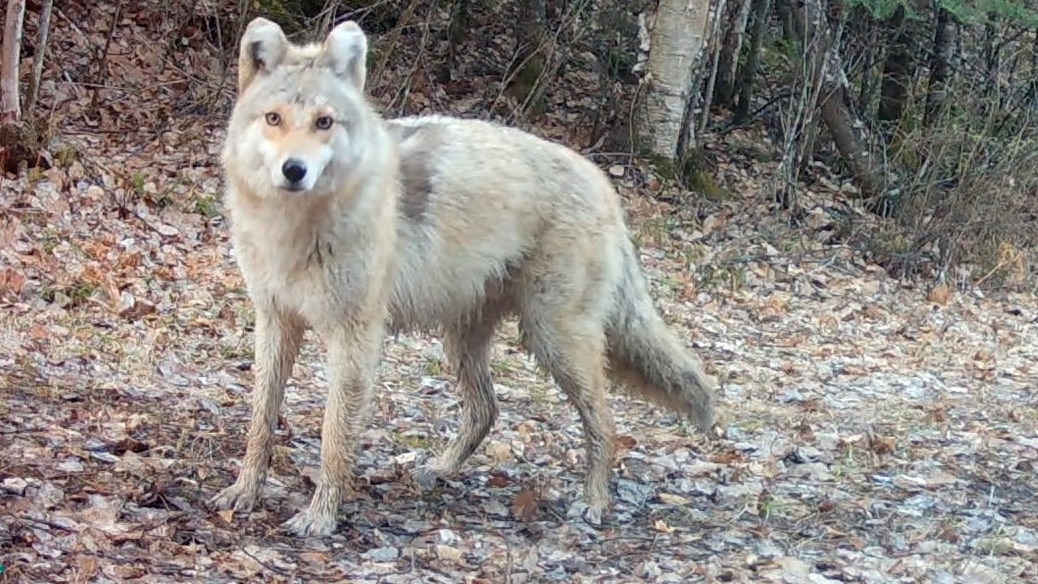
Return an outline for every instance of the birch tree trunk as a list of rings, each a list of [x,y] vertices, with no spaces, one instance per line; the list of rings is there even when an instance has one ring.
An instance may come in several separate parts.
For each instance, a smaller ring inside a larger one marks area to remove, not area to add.
[[[3,35],[2,47],[0,47],[0,123],[10,123],[18,121],[21,116],[21,111],[19,93],[19,56],[21,48],[22,31],[26,4],[25,0],[8,0]]]
[[[710,22],[710,0],[659,0],[650,37],[650,53],[645,67],[647,75],[635,120],[640,145],[651,153],[669,160],[678,159],[695,141],[694,135],[688,135],[687,144],[682,144],[682,134],[690,125],[686,117],[693,94],[693,88],[700,54],[707,41]]]

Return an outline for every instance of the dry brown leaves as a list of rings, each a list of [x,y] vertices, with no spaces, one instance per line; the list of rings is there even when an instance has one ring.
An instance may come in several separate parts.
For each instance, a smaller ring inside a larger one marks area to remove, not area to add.
[[[846,249],[826,243],[833,209],[807,200],[807,229],[793,234],[758,201],[772,167],[745,164],[723,144],[714,144],[726,187],[746,198],[703,206],[628,160],[611,160],[642,249],[642,260],[663,314],[725,383],[722,404],[728,435],[712,444],[657,407],[612,395],[618,428],[614,515],[599,529],[581,521],[582,442],[579,421],[559,393],[516,347],[514,325],[503,329],[493,360],[502,420],[462,473],[429,492],[418,490],[410,473],[457,429],[459,412],[440,344],[434,337],[407,336],[387,341],[377,410],[363,437],[354,495],[343,506],[340,532],[321,541],[285,538],[276,527],[308,500],[318,453],[324,375],[316,345],[307,346],[287,394],[286,417],[263,501],[251,514],[211,512],[202,502],[234,478],[243,449],[251,359],[251,312],[231,256],[221,212],[216,151],[227,100],[219,90],[218,56],[201,48],[207,28],[177,8],[123,7],[102,75],[98,59],[114,20],[114,5],[62,4],[42,102],[62,122],[51,171],[2,180],[0,193],[0,535],[0,556],[9,582],[547,582],[1025,582],[1038,570],[1036,397],[1033,388],[1038,303],[1031,295],[993,297],[894,281]],[[390,105],[406,78],[413,83],[400,112],[477,110],[496,98],[500,78],[470,55],[507,59],[506,24],[482,14],[492,25],[468,38],[461,81],[439,83],[432,64],[445,62],[445,46],[402,42],[375,92]],[[550,93],[551,104],[535,130],[581,147],[595,138],[575,134],[596,90],[590,73],[575,65]],[[764,144],[748,131],[733,133],[726,144]],[[670,205],[634,192],[645,185]],[[188,49],[167,55],[169,38]]]

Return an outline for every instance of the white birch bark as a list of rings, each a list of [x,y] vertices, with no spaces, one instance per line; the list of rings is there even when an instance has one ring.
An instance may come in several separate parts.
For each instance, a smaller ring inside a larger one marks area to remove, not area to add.
[[[650,34],[650,48],[648,60],[645,66],[646,77],[635,122],[640,141],[652,154],[670,159],[676,158],[698,67],[698,60],[707,40],[710,21],[710,0],[660,0]]]
[[[25,0],[8,0],[4,28],[2,47],[0,47],[0,122],[7,123],[20,120],[21,111],[19,93],[19,82],[18,69],[25,9],[26,5]]]

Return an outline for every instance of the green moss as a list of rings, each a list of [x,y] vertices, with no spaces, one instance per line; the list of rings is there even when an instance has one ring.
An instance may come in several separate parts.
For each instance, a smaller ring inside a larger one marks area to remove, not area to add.
[[[192,209],[194,213],[201,215],[207,218],[211,219],[220,215],[220,205],[216,198],[208,195],[202,195],[195,198],[192,205]]]
[[[712,176],[704,171],[695,169],[687,170],[684,177],[684,185],[690,190],[699,194],[705,199],[716,202],[734,199],[736,195],[730,191],[720,186]]]
[[[425,435],[411,434],[396,435],[395,442],[399,445],[410,450],[433,450],[436,445],[435,440]]]
[[[426,359],[423,367],[426,375],[432,377],[440,377],[445,375],[445,369],[442,362],[439,358],[433,358],[431,357]]]
[[[80,155],[79,151],[77,150],[75,146],[67,145],[59,149],[55,154],[55,161],[59,167],[68,168],[71,164],[79,159]]]
[[[673,160],[658,156],[649,155],[648,157],[652,165],[662,178],[675,181],[682,187],[708,200],[716,202],[737,198],[735,194],[721,186],[711,174],[703,159],[703,154],[701,150],[692,150],[679,160]]]

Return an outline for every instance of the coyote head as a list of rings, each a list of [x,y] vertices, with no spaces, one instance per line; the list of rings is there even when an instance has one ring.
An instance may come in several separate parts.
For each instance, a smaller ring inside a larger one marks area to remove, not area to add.
[[[239,59],[238,98],[230,119],[223,155],[225,166],[257,196],[272,197],[294,194],[331,194],[347,187],[364,157],[364,139],[371,126],[378,123],[363,94],[366,72],[367,39],[359,26],[351,20],[338,24],[320,44],[298,45],[290,43],[278,24],[263,18],[255,18],[247,27],[240,42]]]

